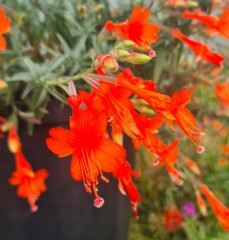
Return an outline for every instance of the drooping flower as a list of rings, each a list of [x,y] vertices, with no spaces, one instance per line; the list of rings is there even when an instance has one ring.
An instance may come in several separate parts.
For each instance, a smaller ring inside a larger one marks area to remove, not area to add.
[[[130,101],[126,98],[122,98],[120,91],[125,95],[130,95],[130,91],[124,91],[118,87],[112,86],[110,86],[106,84],[101,83],[99,88],[97,90],[99,95],[101,96],[103,105],[104,105],[108,116],[109,116],[111,125],[118,128],[119,127],[129,136],[134,139],[141,139],[142,135],[137,126],[134,120],[132,112],[133,110],[133,106]],[[118,99],[114,96],[118,94]]]
[[[148,22],[150,12],[149,8],[141,9],[143,8],[139,5],[133,9],[130,19],[129,19],[124,22],[116,24],[111,21],[108,21],[105,26],[106,31],[113,31],[119,36],[124,39],[133,41],[138,47],[141,47],[148,51],[151,56],[155,55],[154,51],[150,48],[150,45],[158,40],[159,27],[155,25]]]
[[[214,16],[210,15],[203,14],[198,10],[197,10],[194,12],[193,13],[187,10],[185,11],[184,12],[182,15],[184,19],[190,19],[199,21],[199,22],[208,27],[207,31],[209,34],[213,34],[216,33],[220,34],[226,38],[229,38],[229,7],[227,7],[221,14],[219,17]]]
[[[6,16],[3,10],[0,9],[0,51],[4,51],[6,48],[6,42],[3,36],[3,34],[5,34],[9,32],[10,28],[10,19],[6,17]]]
[[[227,82],[223,83],[219,83],[215,84],[215,94],[216,96],[220,101],[221,102],[223,107],[225,108],[229,108],[229,83]]]
[[[177,38],[178,39],[189,46],[189,47],[197,56],[197,60],[202,59],[203,59],[220,67],[221,66],[224,59],[224,57],[212,51],[207,45],[191,39],[182,34],[180,30],[178,29],[174,29],[172,32],[173,37]]]
[[[201,173],[200,169],[199,168],[196,163],[192,160],[183,155],[182,156],[182,157],[188,168],[193,172],[198,175],[202,174]]]
[[[132,208],[135,212],[135,216],[133,217],[137,220],[139,218],[138,213],[137,206],[137,202],[141,201],[140,200],[140,197],[138,192],[137,191],[135,186],[132,181],[131,176],[139,177],[138,176],[142,173],[140,172],[135,172],[132,170],[131,169],[130,165],[127,161],[123,161],[123,162],[115,172],[113,173],[114,177],[118,178],[119,183],[118,186],[121,193],[125,195],[126,194],[128,195],[132,206]]]
[[[174,231],[180,227],[181,227],[182,223],[182,218],[180,212],[177,208],[178,207],[172,207],[170,208],[166,207],[165,210],[165,216],[164,214],[165,219],[165,223],[166,229],[170,231]]]
[[[202,153],[205,149],[203,147],[198,145],[198,144],[205,135],[205,133],[200,130],[197,126],[196,120],[192,114],[186,107],[195,88],[195,85],[190,91],[186,88],[184,88],[179,92],[180,91],[175,91],[172,96],[171,107],[171,112],[175,118],[174,122],[178,125],[181,130],[185,133],[197,148],[198,153]]]
[[[42,192],[46,191],[46,186],[44,182],[47,177],[48,177],[48,173],[47,170],[43,169],[37,171],[33,171],[30,165],[25,158],[20,148],[15,154],[16,166],[16,171],[13,172],[9,180],[10,184],[14,186],[18,186],[17,191],[17,195],[22,198],[27,198],[28,202],[30,206],[31,212],[36,212],[38,208],[36,204],[37,199],[38,199]]]
[[[202,153],[204,151],[204,147],[198,145],[197,143],[201,140],[205,133],[201,131],[198,127],[194,117],[191,113],[186,107],[194,90],[195,86],[190,92],[188,89],[184,88],[179,92],[177,91],[173,93],[172,98],[168,96],[157,91],[154,84],[150,83],[150,81],[144,81],[141,79],[134,76],[129,69],[125,69],[122,73],[118,74],[116,83],[121,86],[130,90],[138,96],[146,101],[153,109],[158,115],[165,119],[170,128],[174,130],[173,122],[175,122],[180,129],[186,134],[195,145],[197,147],[198,153]]]
[[[195,192],[196,196],[197,204],[201,214],[204,216],[207,216],[207,209],[206,204],[202,196],[201,197],[201,193],[198,191]]]
[[[229,208],[226,207],[222,202],[218,200],[215,196],[209,189],[206,185],[201,185],[200,188],[201,192],[205,195],[209,202],[213,210],[213,211],[222,227],[226,230],[229,231]]]
[[[143,115],[135,113],[134,118],[136,121],[138,127],[143,135],[143,138],[139,140],[132,139],[135,148],[139,150],[141,143],[142,143],[150,153],[152,157],[154,166],[158,166],[163,165],[165,166],[172,180],[179,185],[181,185],[182,181],[179,177],[182,173],[176,169],[175,165],[177,161],[179,152],[177,147],[178,141],[173,141],[170,145],[166,145],[160,140],[156,134],[158,132],[158,128],[162,125],[163,121],[160,115],[155,116],[150,119]]]
[[[8,129],[9,127],[9,132],[7,141],[9,150],[13,153],[16,153],[21,147],[21,145],[19,137],[17,133],[16,132],[15,128],[13,124],[9,124]]]
[[[138,96],[146,101],[153,109],[155,111],[166,119],[174,119],[174,118],[170,112],[170,110],[171,98],[168,96],[164,94],[158,93],[158,92],[155,87],[155,84],[150,81],[144,81],[140,78],[136,78],[129,69],[125,69],[122,73],[118,74],[116,83],[120,86],[121,86],[130,90]]]

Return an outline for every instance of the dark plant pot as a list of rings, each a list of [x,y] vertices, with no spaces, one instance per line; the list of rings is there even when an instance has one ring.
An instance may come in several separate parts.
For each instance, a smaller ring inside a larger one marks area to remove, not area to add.
[[[23,152],[25,156],[31,164],[34,170],[45,168],[49,171],[49,176],[46,181],[47,185],[47,191],[41,195],[37,203],[39,208],[37,212],[31,214],[27,200],[16,197],[16,188],[12,186],[8,183],[8,179],[15,168],[14,156],[8,150],[5,139],[1,140],[0,159],[0,240],[93,240],[126,240],[128,237],[128,232],[130,212],[130,206],[128,197],[121,195],[117,187],[117,180],[110,175],[106,175],[111,182],[107,183],[100,181],[98,186],[100,196],[106,200],[103,208],[97,209],[93,206],[93,196],[85,191],[82,182],[77,182],[72,179],[70,175],[70,157],[66,158],[58,158],[47,149],[45,142],[49,129],[55,126],[62,126],[68,128],[68,119],[71,113],[69,106],[61,109],[60,104],[53,100],[50,105],[50,114],[44,118],[43,124],[35,127],[34,135],[31,137],[27,135],[26,127],[21,125],[19,133],[23,146]],[[133,151],[128,151],[127,158],[133,159]],[[127,149],[131,148],[130,142],[126,147]]]

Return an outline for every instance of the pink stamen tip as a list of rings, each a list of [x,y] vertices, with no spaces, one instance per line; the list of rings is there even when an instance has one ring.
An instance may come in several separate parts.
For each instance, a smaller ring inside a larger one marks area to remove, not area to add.
[[[178,178],[177,183],[180,187],[181,186],[183,185],[183,180],[179,179]]]
[[[153,163],[153,166],[158,166],[160,162],[159,160],[155,160]]]
[[[156,57],[156,52],[155,51],[151,49],[149,52],[149,57],[153,58]]]
[[[94,206],[97,208],[101,208],[104,204],[104,199],[100,197],[99,197],[95,199],[94,202]]]
[[[202,154],[205,150],[206,149],[202,146],[199,146],[197,149],[197,153],[200,154]]]
[[[38,206],[37,205],[33,205],[33,207],[32,205],[30,209],[32,213],[34,213],[38,210]]]

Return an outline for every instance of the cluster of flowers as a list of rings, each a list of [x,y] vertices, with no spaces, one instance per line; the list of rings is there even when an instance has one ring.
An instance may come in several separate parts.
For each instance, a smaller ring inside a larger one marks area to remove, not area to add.
[[[138,219],[137,204],[140,200],[139,194],[132,180],[132,176],[139,176],[141,172],[134,172],[126,159],[126,151],[122,144],[123,132],[131,138],[135,149],[139,149],[142,144],[150,152],[154,166],[165,166],[172,180],[180,186],[183,182],[182,178],[184,174],[176,168],[179,151],[177,146],[180,141],[176,140],[167,145],[157,135],[158,130],[163,124],[167,124],[174,131],[175,125],[181,129],[196,147],[199,154],[204,153],[204,147],[199,144],[205,133],[198,128],[195,118],[186,107],[194,91],[195,86],[190,90],[186,88],[174,92],[171,97],[158,91],[154,82],[134,76],[130,69],[125,69],[114,75],[119,68],[118,61],[127,62],[134,64],[145,64],[157,55],[150,45],[158,40],[159,27],[148,22],[150,12],[148,8],[143,9],[138,5],[134,9],[129,20],[121,23],[106,22],[105,28],[108,32],[112,32],[124,41],[119,42],[108,55],[98,55],[95,63],[98,74],[87,73],[81,77],[92,86],[91,93],[83,91],[76,92],[73,82],[69,82],[69,91],[70,95],[67,101],[72,110],[72,114],[69,120],[70,130],[59,127],[53,128],[49,131],[50,136],[46,142],[49,149],[60,157],[72,156],[70,169],[73,180],[82,181],[86,191],[94,194],[94,207],[101,208],[105,200],[99,196],[97,187],[99,176],[104,182],[109,182],[102,172],[111,173],[118,179],[118,187],[121,193],[128,195],[132,207],[135,212],[135,218]],[[0,130],[4,132],[9,130],[8,141],[11,150],[15,155],[17,169],[9,180],[12,185],[18,185],[18,196],[27,198],[31,206],[32,211],[36,211],[35,201],[46,188],[44,182],[49,173],[45,170],[34,172],[22,154],[20,141],[12,124],[1,118]],[[210,203],[216,216],[223,227],[229,231],[229,209],[221,203],[205,185],[198,181],[197,202],[204,213],[205,203],[200,193],[204,194]],[[184,19],[194,19],[206,25],[211,32],[217,32],[228,38],[229,20],[229,7],[219,17],[207,16],[197,12],[193,13],[185,11],[183,15]],[[210,50],[208,46],[190,39],[183,35],[178,28],[171,31],[173,36],[189,46],[196,55],[198,60],[206,60],[221,67],[224,57]],[[150,118],[136,111],[133,103],[130,99],[134,94],[138,100],[143,100],[155,111],[155,116]],[[7,33],[9,29],[9,19],[0,10],[0,34]],[[184,156],[184,161],[193,172],[198,174],[199,170],[196,164]],[[0,35],[0,49],[4,50],[6,46],[4,38]],[[146,51],[149,55],[133,52],[137,49]],[[108,123],[112,130],[112,140],[107,131]]]

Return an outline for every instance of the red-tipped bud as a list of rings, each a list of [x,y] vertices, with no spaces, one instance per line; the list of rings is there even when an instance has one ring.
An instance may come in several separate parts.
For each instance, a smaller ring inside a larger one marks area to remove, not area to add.
[[[17,134],[13,125],[12,124],[9,128],[8,140],[7,141],[9,149],[12,153],[14,153],[18,152],[18,151],[20,147],[20,140],[18,135]]]
[[[201,195],[199,191],[197,191],[196,194],[198,209],[199,207],[200,212],[203,216],[207,216],[207,210],[205,202]]]
[[[117,71],[119,67],[119,66],[115,58],[115,57],[108,55],[104,55],[100,54],[97,58],[98,61],[101,65],[104,71],[113,72]]]

